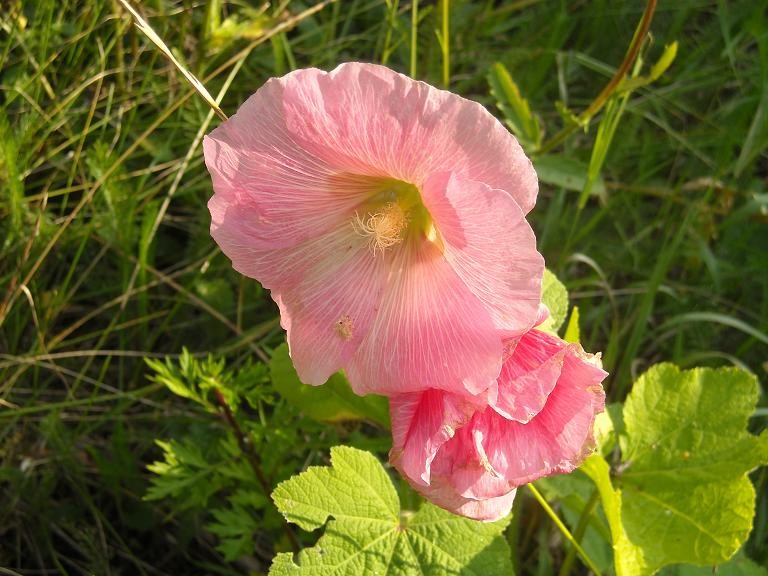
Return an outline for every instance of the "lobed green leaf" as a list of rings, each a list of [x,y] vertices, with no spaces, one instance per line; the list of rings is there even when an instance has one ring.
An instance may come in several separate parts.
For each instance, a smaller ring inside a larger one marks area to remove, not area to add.
[[[751,529],[755,503],[755,493],[746,473],[768,461],[768,432],[756,437],[747,432],[746,426],[757,399],[757,381],[750,373],[734,368],[681,370],[668,363],[653,367],[637,381],[625,404],[623,415],[624,433],[620,438],[623,460],[613,484],[608,465],[599,455],[588,459],[581,468],[597,485],[612,534],[617,575],[624,576],[651,574],[668,564],[685,563],[703,566],[721,564],[730,558],[744,543]]]
[[[295,559],[291,553],[277,554],[270,571],[270,576],[313,574],[356,575],[363,574],[396,575],[416,574],[433,575],[479,575],[512,574],[509,546],[500,535],[508,522],[482,523],[462,518],[425,503],[417,513],[402,510],[397,494],[384,468],[370,453],[347,447],[331,448],[331,467],[314,467],[278,485],[272,495],[276,505],[285,518],[307,530],[314,530],[328,522],[325,532],[314,547],[302,550]]]

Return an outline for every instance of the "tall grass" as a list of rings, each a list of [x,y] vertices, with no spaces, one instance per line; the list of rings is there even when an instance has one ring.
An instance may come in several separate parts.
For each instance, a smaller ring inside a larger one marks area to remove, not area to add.
[[[152,440],[189,425],[212,426],[145,379],[144,358],[178,354],[184,345],[199,354],[225,355],[234,366],[250,356],[265,359],[282,338],[273,304],[257,283],[236,275],[209,237],[206,202],[212,191],[199,149],[202,135],[219,122],[174,65],[141,33],[119,1],[10,0],[0,10],[0,417],[0,566],[62,574],[135,572],[139,574],[244,573],[244,566],[224,564],[193,517],[166,517],[162,508],[141,499],[146,487],[145,465],[157,454]],[[599,172],[604,191],[579,208],[579,186],[543,184],[532,219],[549,266],[566,282],[580,311],[584,347],[604,352],[610,398],[620,401],[637,373],[656,361],[669,360],[683,365],[736,363],[765,377],[768,334],[768,121],[768,22],[761,2],[660,2],[641,54],[647,68],[673,40],[679,41],[678,57],[662,78],[628,97]],[[455,1],[340,0],[318,6],[312,2],[237,3],[150,0],[133,3],[183,67],[200,79],[226,115],[271,76],[304,66],[330,67],[347,60],[378,61],[481,102],[497,113],[485,75],[499,61],[509,70],[550,138],[565,125],[558,108],[583,113],[621,63],[645,4],[637,2]],[[550,164],[562,177],[586,178],[600,115],[588,131],[577,130],[549,152]],[[768,560],[768,515],[764,474],[757,479],[761,499],[750,551],[757,559]],[[536,573],[547,547],[521,547],[523,573]]]

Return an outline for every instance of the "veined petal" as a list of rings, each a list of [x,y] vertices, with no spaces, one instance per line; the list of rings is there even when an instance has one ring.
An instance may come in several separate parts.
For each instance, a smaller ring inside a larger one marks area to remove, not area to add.
[[[515,341],[514,351],[504,362],[498,382],[498,392],[496,401],[491,403],[493,409],[504,417],[525,424],[538,414],[544,407],[548,397],[560,378],[568,347],[568,343],[537,330],[532,330]]]
[[[320,383],[335,369],[345,369],[355,392],[394,394],[437,388],[468,396],[482,396],[495,405],[503,352],[502,336],[520,333],[533,316],[526,296],[535,279],[525,287],[516,276],[525,267],[534,275],[535,257],[521,251],[518,269],[502,260],[507,249],[528,249],[532,243],[520,215],[531,208],[536,196],[536,174],[514,138],[482,106],[376,65],[349,63],[327,73],[312,69],[297,71],[267,83],[204,141],[205,157],[216,191],[209,204],[212,217],[211,233],[237,269],[270,289],[281,310],[281,318],[300,377],[307,382]],[[430,201],[446,229],[432,237],[434,219],[424,204],[423,187],[437,173],[452,173],[442,190],[431,190]],[[492,214],[483,221],[470,199],[474,192]],[[501,238],[497,247],[486,232],[486,223],[505,238],[512,229],[511,242]],[[498,282],[482,274],[489,268],[503,276]],[[510,308],[510,295],[518,302],[518,310]]]
[[[452,173],[438,173],[429,178],[423,187],[422,197],[444,246],[443,255],[473,294],[479,298],[491,313],[494,322],[504,337],[517,336],[529,330],[535,323],[541,298],[541,284],[545,261],[536,248],[536,238],[521,209],[511,197],[502,191],[493,189],[485,184],[460,177]]]
[[[397,73],[385,67],[372,64],[347,63],[328,73],[312,69],[298,71],[286,77],[285,114],[290,132],[302,146],[327,163],[355,173],[388,176],[421,186],[433,173],[451,171],[467,179],[482,182],[492,188],[503,190],[527,213],[534,205],[538,189],[536,173],[515,138],[481,105]]]
[[[330,234],[321,239],[328,251],[321,250],[314,241],[301,252],[303,259],[295,251],[271,262],[274,270],[278,270],[280,261],[286,271],[304,268],[304,274],[300,282],[291,283],[283,281],[280,288],[273,291],[273,296],[280,308],[282,325],[286,330],[291,358],[302,382],[314,385],[322,384],[335,372],[346,366],[368,333],[383,295],[388,271],[382,259],[372,257],[367,243],[350,227]]]
[[[210,209],[230,208],[231,217],[218,224],[214,216],[213,233],[222,225],[236,228],[233,233],[247,238],[249,247],[260,249],[288,247],[325,233],[345,220],[366,195],[366,182],[344,173],[301,147],[287,131],[282,104],[287,79],[272,79],[246,101],[232,118],[211,132],[204,140],[205,161],[213,180],[216,206]],[[221,246],[227,253],[228,245]]]
[[[258,279],[265,288],[275,290],[300,281],[318,267],[319,261],[331,260],[337,256],[349,255],[351,249],[363,251],[364,243],[354,232],[350,222],[337,226],[322,234],[283,248],[262,248],[258,242],[254,242],[250,233],[252,229],[240,212],[241,207],[229,204],[224,196],[216,195],[208,203],[212,218],[211,234],[231,261],[235,270],[247,276]]]
[[[416,392],[397,395],[390,398],[390,414],[392,425],[393,446],[390,455],[390,461],[415,485],[426,486],[430,484],[430,466],[437,452],[445,442],[452,438],[456,430],[469,421],[477,406],[464,397],[435,389],[431,389],[424,392]]]
[[[350,383],[359,395],[371,392],[390,395],[433,388],[445,389],[456,393],[481,394],[494,385],[501,368],[502,342],[488,312],[457,276],[432,242],[413,239],[411,243],[384,257],[391,258],[388,264],[389,275],[387,288],[369,332],[347,368]]]

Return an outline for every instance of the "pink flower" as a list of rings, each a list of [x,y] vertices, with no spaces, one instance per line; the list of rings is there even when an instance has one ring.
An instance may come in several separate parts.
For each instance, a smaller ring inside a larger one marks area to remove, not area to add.
[[[266,83],[228,120],[206,137],[203,150],[216,192],[209,202],[212,235],[238,271],[263,283],[279,306],[283,328],[287,330],[291,356],[302,381],[321,385],[333,372],[344,368],[355,392],[402,393],[431,387],[477,394],[493,386],[502,366],[502,338],[521,335],[535,323],[544,262],[535,247],[535,237],[525,218],[537,197],[537,175],[515,139],[480,105],[376,65],[348,63],[329,73],[314,69],[299,70]]]
[[[509,341],[510,354],[505,361],[498,382],[498,390],[486,400],[464,396],[436,389],[393,396],[390,401],[393,441],[390,459],[414,488],[434,503],[456,513],[480,520],[492,521],[507,515],[511,508],[516,488],[540,477],[573,471],[593,448],[593,427],[595,415],[604,409],[604,392],[600,384],[606,375],[597,356],[585,353],[578,344],[570,344],[538,330],[532,330],[521,338]]]

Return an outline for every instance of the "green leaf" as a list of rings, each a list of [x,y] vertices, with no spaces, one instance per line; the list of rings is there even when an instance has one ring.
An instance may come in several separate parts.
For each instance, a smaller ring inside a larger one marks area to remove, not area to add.
[[[678,45],[677,40],[665,46],[663,53],[657,62],[652,66],[648,76],[637,76],[625,79],[619,86],[618,92],[622,93],[632,91],[650,84],[662,76],[674,61],[677,55]]]
[[[579,160],[561,155],[549,154],[534,158],[534,165],[540,181],[550,185],[563,188],[572,191],[581,192],[587,184],[588,178],[588,166]],[[603,177],[598,174],[591,184],[590,193],[602,199],[606,198],[607,193]]]
[[[568,321],[563,339],[568,342],[575,343],[580,343],[579,311],[579,307],[574,306]]]
[[[724,564],[717,566],[716,571],[714,567],[697,567],[686,565],[679,565],[672,567],[663,569],[660,574],[663,576],[711,576],[715,574],[718,576],[768,576],[768,568],[758,565],[741,552]]]
[[[545,268],[543,279],[542,288],[542,301],[548,308],[550,312],[550,316],[538,327],[542,330],[548,331],[556,334],[564,322],[568,311],[568,294],[567,290],[554,273]]]
[[[496,62],[489,71],[487,77],[493,95],[497,101],[497,105],[503,114],[508,126],[526,149],[537,149],[541,143],[541,130],[538,119],[531,111],[528,101],[522,96],[518,86],[512,78],[509,72],[503,64]]]
[[[223,555],[226,561],[232,561],[244,555],[253,553],[254,547],[253,536],[260,528],[260,518],[242,502],[233,500],[232,507],[212,509],[211,513],[216,521],[207,524],[207,528],[220,539],[216,547]],[[260,494],[254,492],[254,497],[263,501],[264,497]],[[244,492],[240,491],[241,499]]]
[[[616,130],[623,115],[629,96],[628,92],[610,99],[604,109],[598,128],[587,171],[587,176],[580,194],[578,205],[579,209],[583,208],[591,195],[596,184],[602,178],[601,170],[611,146]],[[606,200],[604,192],[597,195]]]
[[[621,439],[623,459],[615,488],[611,484],[607,462],[596,456],[589,458],[581,468],[597,485],[614,539],[616,571],[619,576],[649,574],[668,564],[681,563],[715,565],[724,562],[738,550],[750,533],[756,496],[746,473],[768,461],[768,432],[756,437],[747,432],[746,426],[757,399],[757,382],[753,375],[734,368],[681,370],[671,364],[660,364],[652,368],[637,381],[624,406],[624,435]]]
[[[209,498],[222,487],[222,482],[216,473],[217,463],[209,462],[199,447],[190,438],[177,441],[164,442],[156,439],[156,443],[163,451],[163,460],[152,463],[146,467],[155,474],[151,479],[151,485],[144,496],[145,500],[157,500],[165,498],[174,498],[178,500],[180,509],[205,506]]]
[[[323,386],[311,386],[303,384],[299,379],[290,359],[287,345],[283,344],[274,351],[270,365],[271,378],[275,389],[289,402],[301,410],[308,416],[316,420],[329,422],[366,419],[376,423],[385,428],[389,428],[389,419],[388,404],[386,398],[377,395],[357,396],[351,389],[345,376],[340,373],[334,374]]]
[[[457,516],[426,503],[415,513],[401,510],[397,494],[384,468],[371,454],[349,447],[331,448],[331,467],[311,467],[305,472],[278,485],[272,496],[279,510],[288,520],[307,530],[314,530],[328,523],[324,534],[314,547],[302,550],[295,559],[291,553],[277,554],[270,571],[271,576],[311,574],[356,576],[363,574],[393,575],[397,574],[462,575],[512,574],[509,546],[500,535],[509,519],[493,523],[481,523]]]

